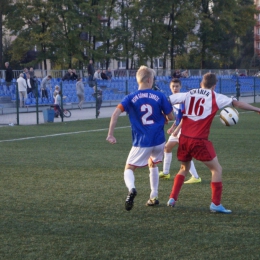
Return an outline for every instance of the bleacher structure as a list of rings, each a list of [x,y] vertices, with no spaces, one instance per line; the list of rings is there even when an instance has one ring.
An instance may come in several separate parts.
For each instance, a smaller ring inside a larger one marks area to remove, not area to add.
[[[256,77],[240,77],[225,75],[218,77],[218,82],[215,91],[221,93],[228,95],[234,95],[238,94],[242,96],[251,96],[260,94],[260,78]],[[103,91],[103,101],[120,101],[129,93],[136,91],[139,88],[135,77],[118,77],[111,80],[98,80],[94,82],[95,85]],[[59,78],[52,78],[50,85],[47,88],[48,94],[48,98],[41,97],[41,91],[40,87],[42,78],[38,78],[38,105],[48,105],[53,104],[53,92],[56,85],[59,85],[62,90],[63,96],[66,96],[63,103],[77,103],[78,99],[76,93],[76,81],[63,81]],[[18,96],[16,93],[16,81],[14,78],[12,83],[8,88],[4,79],[1,79],[0,84],[0,97],[9,97],[14,103]],[[181,92],[185,92],[195,88],[199,88],[202,77],[200,76],[192,76],[188,78],[181,78],[182,86]],[[167,76],[157,76],[155,82],[158,88],[167,96],[172,95],[169,86],[171,78]],[[95,102],[94,93],[93,81],[91,85],[87,78],[83,78],[83,82],[85,89],[85,102]],[[25,102],[25,106],[36,106],[36,97],[30,92]]]

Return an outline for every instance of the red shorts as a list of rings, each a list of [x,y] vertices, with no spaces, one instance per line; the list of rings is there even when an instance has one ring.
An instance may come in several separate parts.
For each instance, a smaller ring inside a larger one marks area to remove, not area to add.
[[[179,139],[179,144],[177,153],[177,157],[179,161],[184,161],[182,162],[191,161],[193,157],[197,160],[202,161],[209,161],[213,160],[216,156],[216,153],[212,143],[209,141],[205,139],[197,139],[188,137],[181,135]]]

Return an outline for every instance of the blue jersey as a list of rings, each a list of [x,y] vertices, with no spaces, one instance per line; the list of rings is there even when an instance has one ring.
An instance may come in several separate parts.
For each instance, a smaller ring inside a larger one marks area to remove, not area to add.
[[[184,108],[184,103],[180,103],[182,104],[177,104],[173,106],[173,110],[175,118],[175,124],[177,127],[180,123],[183,116]]]
[[[166,115],[172,111],[172,106],[169,102],[164,94],[160,92],[149,89],[145,90],[139,90],[126,96],[121,103],[125,110],[128,114],[131,125],[132,131],[132,142],[133,146],[138,147],[150,147],[154,146],[159,145],[165,142],[164,128],[165,120],[163,113]]]

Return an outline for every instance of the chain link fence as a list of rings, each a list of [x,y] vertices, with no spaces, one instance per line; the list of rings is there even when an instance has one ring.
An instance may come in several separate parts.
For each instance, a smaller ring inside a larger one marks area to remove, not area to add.
[[[41,79],[38,78],[35,85],[35,91],[28,93],[24,98],[19,94],[18,85],[14,82],[8,86],[3,82],[0,83],[0,125],[34,125],[44,123],[73,121],[87,119],[87,113],[90,108],[93,114],[92,118],[98,118],[99,115],[98,108],[101,104],[101,113],[108,107],[114,107],[128,94],[138,90],[138,85],[134,76],[125,77],[121,76],[110,80],[97,80],[90,82],[85,78],[83,82],[84,86],[84,102],[82,110],[78,107],[78,98],[76,92],[76,81],[63,81],[59,78],[53,78],[47,86],[47,96],[44,96],[41,90]],[[215,91],[230,96],[234,96],[249,103],[253,103],[260,102],[260,78],[256,77],[244,77],[224,75],[218,78],[218,82]],[[156,76],[155,84],[158,90],[162,92],[167,96],[172,95],[169,86],[171,80],[171,76]],[[185,92],[195,88],[199,88],[202,78],[200,75],[187,78],[181,78],[182,86],[181,92]],[[53,94],[57,85],[61,91],[61,111],[70,111],[70,117],[67,117],[64,113],[64,117],[55,117],[56,113]]]

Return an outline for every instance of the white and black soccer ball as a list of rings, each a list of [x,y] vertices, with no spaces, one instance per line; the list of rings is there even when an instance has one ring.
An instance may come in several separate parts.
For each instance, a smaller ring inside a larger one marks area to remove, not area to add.
[[[220,120],[223,125],[228,126],[232,126],[237,124],[239,120],[239,114],[237,110],[235,108],[231,107],[225,107],[220,113]]]

